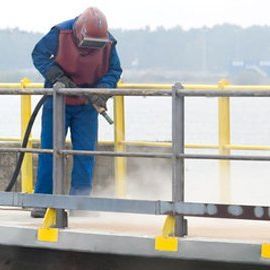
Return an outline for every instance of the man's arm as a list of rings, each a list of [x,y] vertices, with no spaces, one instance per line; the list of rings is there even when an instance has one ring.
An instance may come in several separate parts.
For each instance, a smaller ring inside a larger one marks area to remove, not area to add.
[[[47,79],[47,73],[51,67],[56,66],[54,59],[57,52],[58,44],[59,30],[55,27],[51,29],[49,33],[44,36],[36,45],[33,50],[32,55],[33,64],[46,80]]]
[[[122,73],[122,69],[120,65],[120,61],[116,50],[115,45],[112,48],[111,52],[109,69],[107,73],[103,76],[95,86],[97,88],[116,88],[118,82]],[[91,95],[89,98],[90,102],[98,107],[105,108],[103,109],[107,110],[107,104],[106,106],[107,100],[111,97],[107,95]]]
[[[120,62],[115,45],[112,46],[112,47],[110,59],[109,68],[108,72],[100,79],[96,86],[96,88],[116,88],[118,82],[122,73],[122,69],[120,63]]]
[[[43,37],[36,45],[32,53],[32,58],[35,66],[46,80],[53,84],[57,82],[61,82],[65,87],[71,88],[75,88],[76,84],[72,82],[72,80],[66,76],[64,72],[59,65],[56,64],[54,60],[57,52],[58,47],[59,31],[56,27],[53,27],[48,34]]]

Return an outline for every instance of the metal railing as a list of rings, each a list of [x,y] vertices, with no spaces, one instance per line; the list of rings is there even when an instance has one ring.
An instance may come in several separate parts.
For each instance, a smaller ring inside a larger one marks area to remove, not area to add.
[[[66,226],[65,215],[64,209],[72,209],[115,212],[134,213],[158,215],[168,215],[175,219],[174,228],[174,232],[175,236],[182,236],[187,234],[187,223],[183,216],[193,216],[215,218],[249,219],[256,220],[270,220],[270,207],[264,206],[226,205],[222,204],[200,203],[186,203],[184,197],[185,185],[185,178],[184,173],[185,169],[184,162],[186,158],[198,159],[243,160],[262,160],[269,161],[270,157],[260,156],[219,155],[185,154],[184,147],[184,143],[185,125],[184,121],[185,107],[185,97],[196,96],[206,97],[210,96],[221,97],[237,96],[238,97],[270,97],[270,90],[245,90],[241,91],[235,90],[187,90],[180,84],[175,84],[171,90],[165,91],[161,89],[152,90],[138,89],[55,89],[25,89],[25,91],[4,89],[0,94],[40,95],[42,94],[53,95],[54,107],[54,117],[53,121],[54,137],[53,149],[46,149],[0,148],[0,152],[15,152],[17,151],[31,153],[49,153],[53,154],[53,195],[13,193],[0,192],[0,205],[9,206],[32,207],[39,207],[52,208],[56,209],[56,218],[55,227],[62,228]],[[109,94],[115,96],[172,96],[172,152],[164,153],[144,153],[130,152],[100,151],[90,151],[68,150],[64,149],[65,140],[64,131],[64,95]],[[134,200],[115,199],[93,198],[85,196],[72,196],[64,195],[65,155],[104,155],[116,157],[129,157],[162,158],[171,159],[172,169],[172,201],[156,201]]]
[[[270,146],[262,145],[239,145],[231,144],[230,139],[231,132],[230,123],[230,97],[226,96],[222,96],[218,98],[218,144],[186,144],[184,148],[199,149],[217,149],[220,155],[229,155],[231,150],[270,150]],[[126,146],[164,147],[170,147],[173,145],[169,142],[132,141],[125,140],[125,113],[124,96],[114,96],[114,142],[101,142],[101,144],[114,145],[115,151],[124,151]],[[215,85],[191,84],[185,84],[184,88],[191,91],[196,90],[205,90],[214,91],[229,90],[244,91],[248,89],[255,91],[270,90],[270,85],[264,85],[254,86],[230,85],[227,80],[222,80]],[[227,160],[221,160],[219,164],[220,192],[220,201],[230,203],[230,162]],[[126,191],[126,161],[124,157],[115,158],[115,189],[117,197],[125,197]],[[21,138],[0,138],[0,141],[21,142],[24,135],[25,129],[31,114],[31,95],[21,95]],[[21,176],[22,180],[21,192],[32,193],[33,188],[32,161],[32,154],[30,153],[25,156],[22,168]],[[18,92],[25,92],[26,87],[28,89],[42,88],[44,84],[38,83],[31,83],[30,79],[25,78],[19,83],[0,83],[0,90],[3,94],[3,89],[12,89],[14,94],[21,94]],[[119,82],[118,89],[143,89],[143,96],[151,90],[158,89],[164,91],[171,91],[172,84],[128,84]],[[38,142],[39,140],[35,138],[30,138],[28,146],[31,147],[33,142]]]

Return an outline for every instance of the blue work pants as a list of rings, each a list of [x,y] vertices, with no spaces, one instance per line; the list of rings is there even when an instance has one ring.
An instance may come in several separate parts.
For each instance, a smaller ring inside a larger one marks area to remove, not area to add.
[[[68,127],[70,128],[72,147],[75,150],[94,150],[96,146],[98,124],[97,113],[93,106],[89,104],[85,105],[78,105],[74,106],[66,105],[65,114],[65,134],[67,134]],[[84,156],[74,155],[73,159],[72,178],[71,182],[70,195],[89,195],[92,185],[93,176],[95,161],[93,156]],[[53,160],[53,156],[50,154],[40,154],[38,160],[37,179],[35,189],[35,193],[39,193],[52,194],[53,188],[53,178],[52,174]],[[42,116],[41,139],[41,149],[53,149],[53,110],[52,101],[49,97],[43,107]]]

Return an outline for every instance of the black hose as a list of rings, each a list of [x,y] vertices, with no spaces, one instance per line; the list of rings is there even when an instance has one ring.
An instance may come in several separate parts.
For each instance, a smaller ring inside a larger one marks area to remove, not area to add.
[[[32,128],[37,115],[40,109],[44,103],[47,98],[47,96],[43,96],[37,104],[35,108],[34,109],[29,121],[26,129],[21,147],[24,148],[26,148],[28,143]],[[16,182],[21,169],[21,168],[25,153],[23,152],[22,151],[19,155],[19,157],[14,171],[11,179],[8,185],[5,190],[6,192],[10,192],[14,186]]]

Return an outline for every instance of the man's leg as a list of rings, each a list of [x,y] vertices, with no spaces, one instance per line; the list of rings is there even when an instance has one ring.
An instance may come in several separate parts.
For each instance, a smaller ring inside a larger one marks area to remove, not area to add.
[[[52,174],[53,160],[53,154],[39,154],[38,159],[37,177],[36,182],[35,189],[35,193],[52,194],[53,190],[53,178]],[[48,103],[43,106],[42,112],[41,125],[41,149],[53,149],[53,110],[51,101],[45,101]],[[43,217],[45,213],[46,208],[36,208],[32,210],[31,215],[33,217]],[[66,128],[65,133],[67,130],[69,119],[68,115],[66,113]]]
[[[39,193],[52,194],[53,189],[52,186],[52,172],[53,158],[52,154],[39,154],[38,159],[37,178],[35,188],[35,193]],[[52,149],[53,147],[53,108],[44,106],[42,111],[41,126],[41,149]]]
[[[53,158],[51,154],[39,154],[38,159],[37,177],[35,187],[35,193],[39,193],[52,194],[52,168]],[[42,112],[41,125],[41,149],[52,149],[53,144],[52,127],[53,122],[52,121],[52,117],[53,111],[51,106],[49,107],[43,106]],[[31,212],[31,217],[38,218],[43,218],[46,212],[46,208],[34,208]]]
[[[90,105],[85,105],[83,106],[78,106],[74,107],[73,116],[71,122],[71,136],[73,148],[75,150],[94,150],[96,145],[97,138],[98,120],[97,113],[94,108]],[[89,195],[91,190],[94,170],[95,160],[94,156],[82,156],[74,155],[73,160],[72,180],[71,184],[70,195]]]

